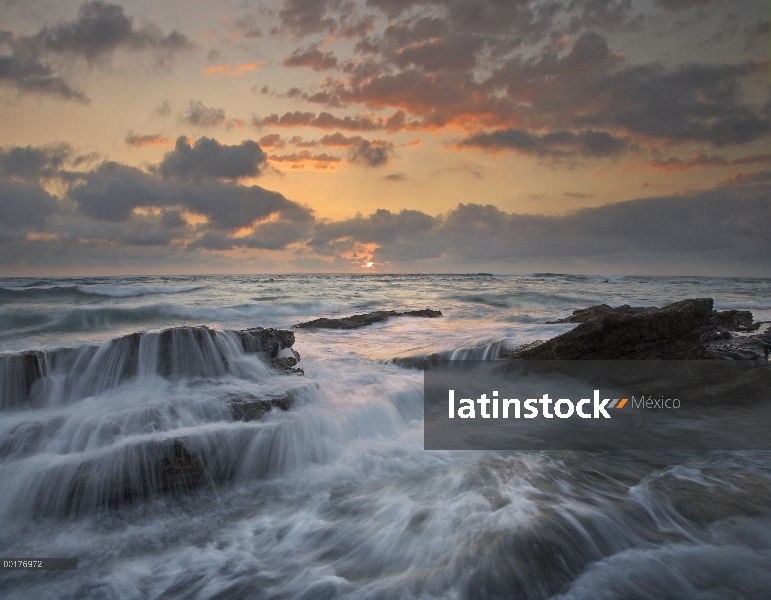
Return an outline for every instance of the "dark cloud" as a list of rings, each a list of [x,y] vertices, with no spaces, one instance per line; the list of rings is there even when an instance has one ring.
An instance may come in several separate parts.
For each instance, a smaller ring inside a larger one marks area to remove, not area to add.
[[[743,79],[760,70],[759,66],[753,63],[734,65],[686,65],[669,72],[658,66],[642,66],[607,75],[595,88],[597,94],[608,98],[602,109],[576,120],[602,125],[607,124],[623,127],[630,132],[675,142],[693,141],[710,143],[716,146],[748,143],[768,135],[770,121],[750,105],[742,103],[740,90]]]
[[[55,198],[40,187],[17,182],[0,179],[0,240],[10,238],[23,237],[28,231],[44,229],[46,223],[46,219],[58,211],[58,204]]]
[[[214,181],[195,182],[182,180],[163,180],[135,168],[108,161],[85,175],[84,182],[72,188],[68,195],[83,215],[97,220],[118,222],[131,220],[134,209],[141,207],[153,207],[163,209],[182,209],[208,217],[207,228],[230,232],[276,215],[279,219],[303,222],[310,218],[310,210],[288,200],[280,194],[255,186],[250,187]]]
[[[326,15],[328,0],[285,0],[279,14],[283,29],[290,32],[299,37],[318,32],[331,32],[335,30],[336,22],[332,17]]]
[[[771,164],[771,154],[767,154],[749,156],[732,159],[719,155],[706,155],[702,153],[685,159],[675,157],[647,162],[639,168],[646,169],[664,171],[681,171],[701,167],[719,167],[738,166],[756,164]]]
[[[311,47],[306,49],[299,48],[283,61],[284,66],[289,67],[309,67],[316,71],[328,70],[337,67],[337,59],[332,51],[325,52],[315,47]]]
[[[362,140],[359,144],[351,149],[349,153],[349,162],[362,164],[368,167],[381,167],[387,165],[393,156],[393,146],[389,143],[378,143],[367,140]]]
[[[627,272],[684,272],[707,268],[709,273],[726,265],[738,266],[744,272],[767,272],[767,257],[771,249],[771,238],[767,234],[771,221],[771,187],[755,185],[679,196],[643,199],[581,210],[562,216],[519,215],[507,213],[492,205],[462,204],[436,218],[417,211],[390,212],[382,209],[371,215],[334,223],[318,223],[309,246],[322,255],[334,255],[349,251],[357,244],[375,244],[374,260],[402,264],[428,259],[442,259],[441,265],[450,268],[468,265],[493,265],[505,272],[522,272],[522,266],[537,265],[561,272],[592,271],[612,265]]]
[[[477,63],[476,53],[484,46],[484,39],[479,36],[458,36],[453,38],[426,41],[418,44],[412,44],[400,49],[395,53],[394,62],[402,68],[413,65],[427,72],[448,71],[471,71]]]
[[[195,101],[191,100],[187,109],[181,118],[186,122],[199,127],[215,127],[227,124],[226,111],[222,108],[207,107],[200,101]]]
[[[395,173],[384,176],[383,179],[388,181],[397,182],[403,181],[407,179],[407,175],[403,173]]]
[[[267,160],[267,156],[258,143],[247,139],[239,145],[223,145],[214,139],[201,137],[192,146],[185,136],[177,138],[174,150],[166,154],[157,169],[159,174],[165,178],[186,179],[198,181],[206,179],[228,179],[235,180],[246,177],[254,177],[261,174],[260,170]]]
[[[557,131],[539,136],[522,130],[511,129],[495,130],[490,133],[479,133],[460,141],[458,147],[475,147],[491,150],[516,150],[524,153],[554,157],[569,156],[577,154],[589,157],[605,157],[620,154],[628,145],[628,141],[622,138],[618,138],[606,132],[590,130],[586,130],[577,134],[570,131]]]
[[[80,56],[91,62],[109,56],[118,48],[133,50],[151,50],[162,60],[180,51],[194,47],[186,36],[175,30],[165,35],[155,26],[150,24],[139,28],[134,27],[132,19],[125,14],[122,6],[98,1],[84,3],[73,21],[43,28],[34,35],[16,37],[7,32],[0,43],[12,50],[10,54],[0,55],[0,82],[13,86],[20,92],[49,95],[86,103],[88,99],[84,93],[71,87],[49,62],[50,57]]]
[[[75,100],[82,103],[88,103],[88,98],[84,93],[71,87],[62,77],[54,74],[52,68],[45,65],[35,58],[24,56],[15,53],[11,55],[0,56],[0,83],[11,86],[23,93],[33,93],[52,96],[68,100]]]
[[[60,171],[73,156],[72,148],[66,142],[52,146],[44,147],[35,147],[31,146],[21,147],[0,148],[0,175],[8,178],[30,182],[37,182],[43,179],[54,177],[58,175]]]
[[[192,48],[192,43],[182,34],[175,30],[165,36],[156,26],[148,25],[135,30],[131,18],[126,15],[122,6],[98,1],[83,3],[76,19],[68,23],[64,23],[51,28],[45,28],[29,40],[29,44],[40,44],[46,51],[58,53],[68,52],[81,55],[90,60],[110,53],[119,47],[139,50],[144,49],[160,50],[170,52]]]

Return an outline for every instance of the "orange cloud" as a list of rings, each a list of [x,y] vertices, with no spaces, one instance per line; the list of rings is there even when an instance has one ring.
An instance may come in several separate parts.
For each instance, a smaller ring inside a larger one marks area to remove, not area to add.
[[[220,73],[227,74],[231,76],[237,76],[245,73],[252,72],[259,69],[267,64],[267,61],[261,61],[256,63],[252,62],[244,63],[238,65],[232,68],[226,64],[208,67],[202,71],[202,73],[208,75]]]
[[[207,68],[202,71],[203,74],[207,74],[224,73],[229,71],[229,65],[218,65],[212,66]]]

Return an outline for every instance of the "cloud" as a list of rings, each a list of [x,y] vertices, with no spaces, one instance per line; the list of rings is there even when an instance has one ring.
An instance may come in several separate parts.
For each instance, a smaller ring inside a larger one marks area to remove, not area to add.
[[[310,218],[310,210],[287,199],[279,193],[266,190],[258,186],[246,186],[215,181],[192,181],[184,179],[161,179],[138,169],[108,161],[86,174],[83,183],[76,185],[69,191],[68,196],[83,215],[101,221],[128,222],[135,210],[142,207],[154,207],[160,209],[181,209],[207,217],[207,227],[230,232],[276,215],[280,219],[303,222]]]
[[[61,77],[53,74],[53,69],[45,65],[36,59],[15,54],[0,57],[0,83],[12,86],[22,93],[32,93],[57,97],[62,99],[73,100],[86,104],[89,100],[84,93],[73,88]]]
[[[157,26],[150,24],[135,29],[132,19],[126,15],[122,6],[98,1],[83,3],[75,20],[50,27],[46,26],[33,35],[16,37],[9,33],[2,41],[4,46],[11,48],[11,54],[0,55],[0,82],[15,87],[19,92],[41,94],[87,103],[88,99],[84,92],[74,89],[56,70],[70,57],[83,57],[90,63],[109,56],[120,47],[131,51],[142,50],[152,50],[161,61],[179,52],[194,47],[187,37],[176,30],[164,35]],[[48,59],[54,56],[60,57],[55,68]]]
[[[274,162],[285,163],[299,163],[307,161],[319,163],[337,163],[343,159],[323,153],[314,155],[308,150],[303,150],[305,151],[282,155],[270,155],[269,159]]]
[[[46,27],[30,39],[30,43],[39,43],[48,52],[79,54],[90,60],[112,52],[120,46],[134,50],[153,49],[171,53],[192,48],[192,43],[182,34],[175,30],[165,36],[156,26],[147,25],[138,29],[134,28],[132,19],[126,15],[122,6],[98,1],[93,1],[82,4],[76,19],[68,23],[62,23],[50,29]]]
[[[131,130],[126,134],[125,143],[130,146],[138,147],[149,146],[161,146],[172,145],[174,142],[170,139],[165,137],[161,134],[154,134],[138,135]]]
[[[268,134],[264,136],[259,139],[259,145],[263,148],[277,148],[284,147],[285,143],[282,139],[280,134],[274,133],[272,134]]]
[[[522,130],[508,129],[494,131],[490,133],[480,133],[464,139],[457,143],[456,147],[462,148],[475,147],[493,151],[514,150],[529,154],[558,157],[578,154],[589,157],[604,157],[617,155],[625,150],[628,145],[628,140],[621,138],[615,137],[607,132],[590,130],[586,130],[577,134],[570,131],[557,131],[542,135],[531,134]]]
[[[153,114],[160,117],[165,117],[171,115],[172,110],[171,105],[168,100],[165,99],[159,103],[154,110]]]
[[[368,115],[363,115],[339,117],[327,112],[316,113],[310,112],[293,111],[287,112],[280,116],[275,113],[261,119],[257,117],[253,118],[252,125],[259,128],[267,126],[290,127],[313,127],[321,129],[340,129],[348,131],[373,131],[377,130],[396,131],[412,128],[414,124],[406,121],[404,111],[397,111],[389,117],[375,117]]]
[[[310,67],[315,71],[321,71],[331,69],[337,67],[337,59],[332,51],[325,52],[315,47],[311,47],[306,49],[298,48],[282,62],[285,67]]]
[[[227,124],[226,111],[222,108],[207,107],[200,101],[195,101],[191,100],[186,111],[182,116],[181,119],[186,122],[199,127],[215,127]]]
[[[343,108],[359,105],[373,111],[394,110],[398,121],[368,115],[355,125],[332,124],[335,129],[348,131],[401,130],[433,130],[449,126],[498,136],[498,140],[480,137],[474,141],[501,149],[516,130],[521,132],[534,153],[555,153],[546,137],[573,134],[569,151],[589,158],[620,154],[634,138],[635,148],[658,147],[668,144],[701,143],[719,147],[756,141],[771,133],[771,120],[747,88],[767,67],[764,61],[737,59],[732,63],[627,62],[624,53],[612,51],[604,32],[634,32],[644,21],[628,0],[600,0],[545,3],[456,0],[370,0],[367,5],[388,14],[390,21],[380,36],[367,34],[356,46],[359,56],[342,63],[343,77],[324,79],[315,91],[295,94],[310,102]],[[313,113],[297,111],[254,120],[255,125],[331,127]],[[296,50],[297,64],[315,64],[323,53],[318,48],[312,57]],[[321,113],[334,122],[333,114]],[[627,40],[613,38],[616,45]]]
[[[197,181],[208,179],[228,179],[235,180],[246,177],[255,177],[261,174],[260,169],[265,163],[267,156],[256,141],[246,140],[239,145],[223,145],[214,139],[203,137],[191,144],[184,135],[176,140],[175,148],[166,154],[156,169],[163,178],[186,179]]]
[[[231,76],[237,76],[245,73],[252,72],[259,69],[266,64],[266,61],[262,61],[258,63],[252,62],[242,63],[231,68],[228,64],[216,65],[203,69],[202,73],[208,75],[221,73],[230,75]]]
[[[436,218],[418,211],[403,211],[396,213],[381,209],[368,216],[332,223],[318,223],[309,245],[320,255],[339,255],[358,245],[372,247],[373,260],[395,266],[419,263],[423,269],[432,264],[443,269],[461,269],[466,265],[495,267],[503,272],[523,272],[523,268],[536,265],[560,272],[596,272],[609,266],[627,272],[668,273],[730,271],[729,264],[745,272],[768,273],[767,255],[771,250],[771,239],[767,234],[771,221],[771,186],[756,185],[721,189],[681,196],[642,199],[580,210],[563,216],[522,215],[507,213],[492,205],[462,204]]]
[[[55,198],[40,187],[17,182],[0,179],[0,240],[22,237],[29,231],[45,228],[47,218],[58,211],[58,204]]]
[[[389,163],[393,155],[393,146],[389,143],[382,143],[372,142],[368,140],[362,140],[359,144],[351,149],[349,153],[349,161],[352,163],[358,163],[370,167],[382,167]]]
[[[735,159],[730,159],[724,156],[699,154],[686,159],[682,159],[678,157],[671,157],[665,160],[652,161],[631,167],[631,170],[650,170],[668,172],[689,170],[694,168],[707,167],[720,167],[737,166],[755,164],[771,164],[771,154],[765,152],[765,154],[743,157]]]
[[[29,182],[39,182],[40,180],[57,176],[62,168],[73,156],[72,148],[67,143],[61,143],[56,145],[44,147],[35,147],[31,146],[21,147],[0,148],[0,175],[11,179]]]
[[[395,173],[384,176],[383,179],[388,181],[397,182],[403,181],[407,179],[407,175],[403,173]]]
[[[282,8],[279,12],[279,16],[283,29],[299,37],[326,31],[331,33],[337,27],[334,19],[326,15],[328,0],[285,0]]]

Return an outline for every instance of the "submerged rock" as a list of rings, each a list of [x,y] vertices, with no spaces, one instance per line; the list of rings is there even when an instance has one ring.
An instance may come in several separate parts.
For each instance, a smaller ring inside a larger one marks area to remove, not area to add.
[[[434,318],[442,316],[441,312],[427,308],[423,310],[409,311],[404,312],[396,311],[378,311],[370,313],[354,315],[343,318],[320,318],[307,322],[294,325],[293,328],[322,329],[353,329],[363,327],[374,323],[386,321],[389,317],[401,317],[405,316],[412,317]]]

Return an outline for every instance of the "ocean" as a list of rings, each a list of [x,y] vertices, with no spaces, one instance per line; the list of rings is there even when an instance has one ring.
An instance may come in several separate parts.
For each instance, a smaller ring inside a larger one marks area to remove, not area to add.
[[[742,278],[583,276],[553,274],[497,275],[316,275],[42,278],[0,278],[0,480],[0,558],[75,557],[77,571],[0,571],[0,598],[561,598],[707,599],[771,597],[771,459],[768,452],[599,452],[423,451],[422,372],[393,359],[438,353],[450,359],[495,359],[507,348],[567,332],[573,324],[543,324],[594,304],[660,306],[686,298],[712,297],[717,309],[751,310],[756,320],[771,320],[771,280]],[[426,309],[442,310],[442,318],[397,318],[356,330],[294,330],[304,376],[271,370],[257,355],[243,353],[233,332],[257,327],[285,328],[310,319],[386,310]],[[21,402],[12,383],[15,355],[40,350],[48,370],[28,401]],[[180,341],[162,376],[155,362],[160,330],[185,325],[216,329],[211,338]],[[277,398],[289,393],[293,401],[289,410],[272,409],[259,419],[235,421],[228,404],[235,399]],[[161,477],[177,464],[198,471],[195,489],[174,490]],[[123,346],[126,336],[141,333],[137,346]],[[125,371],[128,359],[139,362],[136,372]],[[216,341],[222,360],[209,352]]]

